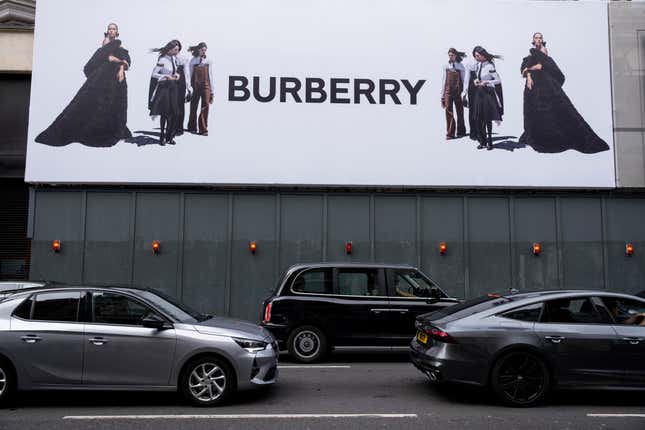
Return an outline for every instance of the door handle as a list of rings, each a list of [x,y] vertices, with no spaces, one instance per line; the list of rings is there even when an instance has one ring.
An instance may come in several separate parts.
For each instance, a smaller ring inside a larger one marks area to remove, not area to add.
[[[90,337],[89,342],[97,346],[101,346],[109,342],[107,339],[101,338],[91,338]]]
[[[389,312],[390,310],[391,309],[376,308],[375,309],[371,309],[370,311],[377,314],[383,312]]]
[[[404,314],[409,312],[409,310],[407,309],[397,309],[399,310],[393,309],[393,311],[397,311],[401,314]]]
[[[26,335],[21,337],[21,340],[25,342],[25,343],[29,343],[32,344],[41,341],[42,339],[41,337],[34,335]]]
[[[545,340],[552,342],[550,343],[558,344],[565,340],[566,338],[562,336],[545,336]]]
[[[637,345],[643,340],[642,338],[634,337],[623,337],[622,340],[625,341],[629,342],[632,345]]]

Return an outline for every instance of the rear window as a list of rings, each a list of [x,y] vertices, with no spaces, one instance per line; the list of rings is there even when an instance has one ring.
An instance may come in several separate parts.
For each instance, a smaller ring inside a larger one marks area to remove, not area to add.
[[[309,270],[299,274],[292,285],[292,291],[298,293],[323,294],[333,294],[333,289],[332,270],[327,268],[325,269],[321,269]]]
[[[452,306],[445,307],[428,315],[431,319],[436,320],[451,316],[451,320],[460,318],[490,309],[494,307],[508,303],[512,301],[512,299],[494,294],[488,295],[468,300]]]

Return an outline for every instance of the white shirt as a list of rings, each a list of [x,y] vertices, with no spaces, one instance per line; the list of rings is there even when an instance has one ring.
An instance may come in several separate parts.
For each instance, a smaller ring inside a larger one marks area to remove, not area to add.
[[[484,82],[486,86],[493,87],[502,83],[498,73],[496,72],[495,65],[487,61],[483,62],[478,64],[477,68],[476,73],[477,78]]]
[[[466,79],[466,70],[463,64],[459,62],[453,62],[455,63],[447,62],[442,68],[442,76],[441,83],[442,81],[441,94],[442,99],[444,95],[445,86],[446,82],[447,71],[455,71],[459,72],[462,80],[462,88],[467,88],[468,82]]]

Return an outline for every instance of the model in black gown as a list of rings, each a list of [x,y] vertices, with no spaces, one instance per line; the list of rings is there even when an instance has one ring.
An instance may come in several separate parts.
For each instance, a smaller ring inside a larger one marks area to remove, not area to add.
[[[127,117],[127,83],[125,79],[125,71],[131,67],[131,60],[127,50],[123,48],[118,36],[118,29],[115,24],[110,24],[102,47],[97,50],[84,67],[84,72],[87,79],[70,103],[48,128],[36,137],[36,142],[52,146],[63,146],[74,142],[93,147],[109,147],[115,145],[119,140],[132,137],[130,130],[126,127]]]
[[[526,77],[526,83],[524,91],[524,131],[518,143],[531,146],[535,151],[543,153],[557,153],[572,149],[584,153],[595,153],[608,150],[609,146],[595,133],[578,112],[562,88],[565,80],[564,75],[542,45],[541,34],[537,32],[534,36],[534,46],[530,51],[530,55],[524,58],[521,67],[522,74]],[[535,38],[539,38],[536,44]]]

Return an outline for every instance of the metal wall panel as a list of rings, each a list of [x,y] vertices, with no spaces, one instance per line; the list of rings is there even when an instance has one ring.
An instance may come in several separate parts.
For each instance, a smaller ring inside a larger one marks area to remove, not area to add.
[[[136,210],[134,252],[133,285],[151,287],[159,290],[174,297],[178,297],[177,279],[179,255],[180,251],[179,242],[179,233],[180,197],[179,193],[136,193]],[[152,250],[152,243],[156,240],[160,242],[160,252],[155,255]]]
[[[330,195],[328,199],[327,220],[327,261],[370,261],[372,257],[370,202],[370,196],[354,195]],[[345,245],[346,241],[352,241],[353,249],[351,256],[345,253]]]
[[[489,197],[480,197],[472,198],[468,197],[467,201],[468,215],[469,263],[467,296],[472,297],[496,291],[500,292],[507,291],[511,286],[510,275],[511,271],[509,213],[509,203],[507,198]]]
[[[32,241],[32,263],[30,275],[31,279],[39,279],[59,281],[77,284],[81,282],[83,251],[83,192],[42,192],[37,194],[35,205],[38,214],[34,220],[34,237]],[[61,240],[61,252],[53,253],[51,245],[54,239]]]
[[[382,262],[417,265],[417,206],[415,197],[391,196],[393,197],[375,197],[374,202],[374,235],[375,261]]]
[[[131,193],[108,193],[88,192],[86,205],[85,246],[85,255],[83,271],[83,281],[87,283],[99,283],[128,285],[130,280],[132,257],[131,207],[133,199]]]
[[[184,217],[181,298],[185,303],[201,312],[218,315],[224,315],[227,310],[227,302],[228,298],[227,285],[228,266],[229,200],[228,195],[208,194],[186,194],[184,204]]]
[[[268,296],[275,286],[276,272],[276,198],[274,194],[256,195],[252,194],[234,195],[233,214],[232,272],[231,281],[230,304],[230,315],[255,321],[259,320],[261,312],[260,302]],[[252,254],[249,249],[250,241],[257,241],[257,253]]]
[[[606,221],[607,229],[606,241],[608,276],[609,283],[608,288],[612,290],[634,293],[645,290],[645,200],[622,198],[620,199],[607,199]],[[625,250],[626,243],[632,243],[634,247],[634,254],[630,257],[626,255]]]
[[[563,286],[569,288],[604,289],[604,264],[602,244],[602,226],[601,203],[600,198],[578,198],[569,197],[560,199],[559,220],[560,237],[562,254],[561,258]]]
[[[463,197],[423,197],[421,201],[421,214],[420,218],[421,234],[421,269],[435,280],[443,290],[455,297],[465,297],[465,267]],[[446,242],[447,252],[442,256],[439,251],[440,242]]]
[[[280,203],[280,239],[279,243],[280,253],[279,269],[280,273],[293,264],[307,262],[319,262],[323,260],[323,197],[308,195],[282,195]]]
[[[556,213],[555,198],[516,198],[512,200],[513,210],[513,265],[514,269],[513,278],[513,285],[520,290],[526,290],[546,288],[559,288],[558,242],[557,244]],[[536,241],[542,249],[538,256],[533,254],[533,245]]]

